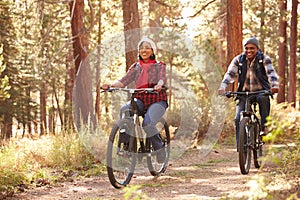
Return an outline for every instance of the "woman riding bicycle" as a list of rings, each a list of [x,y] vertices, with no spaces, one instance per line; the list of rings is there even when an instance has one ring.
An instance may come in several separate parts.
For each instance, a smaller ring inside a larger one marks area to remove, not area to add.
[[[244,47],[245,51],[241,54],[235,57],[231,62],[226,73],[225,74],[218,92],[220,95],[224,95],[226,91],[226,87],[237,79],[238,81],[238,85],[237,92],[246,91],[252,92],[256,91],[267,90],[273,94],[278,92],[278,76],[274,68],[273,68],[271,60],[269,56],[265,55],[260,51],[258,41],[255,37],[249,37],[245,42]],[[265,94],[260,94],[250,101],[252,102],[254,101],[258,102],[261,119],[261,126],[264,133],[265,134],[269,133],[266,127],[265,128],[266,119],[270,112],[270,101],[269,96],[263,95]],[[245,110],[245,99],[242,97],[238,97],[238,102],[236,108],[235,127],[236,137],[236,141],[238,145],[239,124],[240,120],[240,115],[241,111]]]
[[[137,106],[138,104],[139,115],[144,116],[142,126],[147,135],[150,139],[153,147],[155,151],[159,150],[163,147],[163,143],[158,133],[156,126],[155,126],[159,119],[163,117],[168,106],[167,101],[167,96],[166,91],[162,89],[166,84],[166,64],[162,62],[157,61],[155,56],[157,48],[154,42],[150,39],[146,37],[143,37],[138,44],[138,61],[132,64],[125,75],[119,80],[110,85],[106,84],[102,85],[102,90],[107,90],[111,87],[117,87],[122,88],[129,85],[130,83],[135,82],[135,89],[146,88],[154,88],[157,93],[152,93],[142,92],[135,95]],[[163,162],[165,154],[163,151],[158,151],[157,158],[158,162]],[[128,103],[121,108],[120,112],[121,118],[123,111],[130,109],[130,104]]]

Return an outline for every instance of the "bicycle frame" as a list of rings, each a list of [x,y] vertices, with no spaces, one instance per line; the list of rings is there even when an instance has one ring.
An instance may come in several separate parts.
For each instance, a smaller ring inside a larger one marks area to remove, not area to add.
[[[119,88],[111,88],[107,91],[111,92],[114,91],[122,91],[129,92],[130,94],[130,110],[129,114],[132,115],[133,113],[133,116],[127,116],[133,118],[133,120],[135,127],[135,132],[134,130],[135,135],[132,135],[140,142],[141,148],[141,153],[146,153],[145,146],[144,138],[142,127],[141,125],[139,112],[137,104],[135,101],[135,94],[138,92],[149,92],[153,93],[156,91],[152,88],[145,88],[137,89]]]
[[[164,144],[162,149],[154,150],[151,140],[146,135],[142,128],[140,118],[141,114],[145,114],[139,112],[137,104],[135,100],[135,94],[139,92],[156,92],[153,88],[136,89],[118,88],[109,88],[108,92],[119,91],[124,91],[131,94],[130,101],[130,106],[129,110],[124,110],[121,119],[116,123],[114,125],[111,131],[107,147],[106,160],[106,164],[108,176],[111,183],[115,188],[120,188],[129,184],[135,170],[136,160],[142,161],[143,158],[146,157],[148,169],[152,176],[157,176],[165,172],[168,162],[170,150],[170,135],[167,123],[163,118],[157,121],[156,125],[162,125],[162,128],[157,131]],[[128,142],[120,142],[119,137],[123,133],[130,137],[129,138]],[[159,152],[165,155],[163,159],[155,162],[155,158]],[[134,126],[134,128],[130,129],[124,128],[122,127],[124,122]],[[126,132],[129,130],[130,133]]]
[[[270,95],[271,95],[269,91],[261,90],[263,91],[249,92],[229,92],[224,95],[228,97],[228,98],[232,97],[234,95],[238,96],[238,95],[242,96],[246,96],[245,106],[245,110],[241,112],[241,117],[250,117],[252,121],[257,120],[259,121],[257,116],[256,115],[256,108],[257,102],[250,103],[250,99],[251,97],[259,94]],[[253,104],[254,108],[252,109],[251,105],[252,106]]]
[[[260,161],[259,159],[262,155],[262,147],[263,143],[260,134],[261,128],[260,121],[256,114],[256,107],[257,103],[255,100],[252,104],[250,101],[251,97],[259,94],[270,95],[270,92],[266,91],[259,91],[255,92],[229,92],[225,95],[228,97],[235,95],[245,96],[245,110],[240,112],[241,116],[239,124],[239,138],[238,142],[239,160],[240,169],[242,174],[248,174],[249,172],[251,160],[251,155],[250,151],[253,151],[254,160],[254,164],[256,168],[260,168]],[[252,105],[254,106],[252,110]]]

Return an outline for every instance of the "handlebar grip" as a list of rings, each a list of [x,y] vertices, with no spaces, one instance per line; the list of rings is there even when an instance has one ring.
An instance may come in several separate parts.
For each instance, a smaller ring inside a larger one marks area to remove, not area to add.
[[[231,98],[233,96],[231,92],[227,92],[226,94],[225,92],[225,96],[228,98]]]

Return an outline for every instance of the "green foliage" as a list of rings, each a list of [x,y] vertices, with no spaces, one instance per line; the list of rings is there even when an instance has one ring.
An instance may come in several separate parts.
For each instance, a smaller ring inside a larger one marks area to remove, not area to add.
[[[76,166],[89,164],[90,161],[91,163],[91,157],[90,155],[85,149],[82,145],[79,139],[76,135],[72,134],[63,137],[61,136],[57,136],[52,139],[53,140],[51,146],[52,144],[51,152],[47,158],[46,163],[49,167],[61,167]]]
[[[279,156],[278,160],[274,155],[274,159],[279,161],[280,169],[284,173],[291,173],[298,176],[300,175],[299,170],[292,170],[297,168],[297,166],[300,162],[300,134],[299,136],[300,128],[300,112],[298,111],[290,105],[284,103],[278,105],[273,111],[271,116],[268,120],[267,126],[272,130],[270,134],[264,139],[271,143],[269,151],[274,152],[272,145],[280,144],[284,146],[275,154]]]
[[[19,185],[25,182],[26,180],[26,178],[22,172],[14,171],[13,171],[10,169],[4,169],[0,168],[0,192],[3,191],[9,190],[13,190],[14,187]]]
[[[282,196],[282,198],[289,198],[293,199],[292,196],[297,190],[300,183],[298,177],[300,177],[299,167],[300,159],[300,112],[288,104],[284,103],[282,104],[275,104],[272,109],[272,113],[268,120],[267,125],[271,131],[263,140],[269,144],[268,152],[266,157],[263,161],[263,166],[269,161],[276,163],[277,167],[271,169],[271,176],[267,175],[263,178],[256,180],[256,184],[260,185],[260,188],[262,188],[262,193],[267,196],[267,198],[271,199],[274,197]]]
[[[139,189],[142,187],[138,185],[134,185],[134,186],[125,187],[123,190],[125,191],[124,198],[126,200],[132,199],[133,200],[148,200],[152,198],[149,197]]]
[[[85,171],[83,175],[94,175],[103,173],[104,169],[102,165],[94,165],[95,159],[82,145],[76,134],[71,134],[64,136],[60,135],[56,136],[45,136],[36,140],[25,139],[12,141],[3,146],[0,152],[0,189],[8,189],[23,183],[35,182],[39,179],[43,179],[51,181],[59,180],[63,178],[60,174],[53,174],[53,170],[56,169],[59,171],[64,170],[74,170]]]

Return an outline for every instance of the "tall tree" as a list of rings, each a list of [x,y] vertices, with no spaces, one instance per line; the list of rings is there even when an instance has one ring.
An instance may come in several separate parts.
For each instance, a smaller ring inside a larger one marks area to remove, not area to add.
[[[287,11],[287,2],[286,0],[282,0],[281,2],[280,0],[280,4],[279,11],[280,9],[279,26],[279,34],[278,47],[279,45],[278,52],[278,57],[279,55],[278,64],[278,74],[280,78],[279,89],[278,95],[277,98],[277,102],[280,103],[285,102],[285,96],[286,76],[287,55],[286,50],[287,52],[287,30],[286,32],[287,25],[287,21],[286,17]]]
[[[263,53],[265,50],[264,45],[265,37],[266,39],[266,34],[264,34],[265,30],[265,25],[266,27],[265,22],[266,24],[265,19],[266,17],[264,13],[265,13],[266,4],[266,0],[261,0],[261,4],[260,9],[261,12],[260,17],[260,39],[259,37],[260,42],[259,45],[260,43],[260,48],[262,51]]]
[[[74,105],[75,108],[74,113],[74,119],[77,126],[80,130],[82,124],[87,125],[90,121],[95,127],[96,121],[93,106],[91,74],[90,64],[88,56],[89,50],[88,33],[88,29],[86,29],[84,19],[84,0],[78,0],[76,1],[70,1],[70,7],[71,23],[73,42],[73,55],[75,62],[75,70],[76,78],[75,83],[74,100],[75,98]]]
[[[136,0],[123,0],[122,3],[123,12],[124,30],[125,42],[126,62],[126,71],[127,71],[131,64],[136,61],[137,57],[137,52],[136,47],[140,38],[140,31],[138,30],[140,27],[139,22],[138,1]]]
[[[291,16],[292,14],[291,21],[291,27],[290,46],[290,61],[289,80],[288,100],[289,104],[290,102],[295,108],[296,104],[296,84],[297,84],[296,80],[296,76],[297,70],[296,71],[297,61],[297,17],[298,15],[297,14],[298,0],[292,0],[292,7]]]
[[[242,21],[243,23],[242,14],[242,0],[228,0],[227,3],[227,66],[228,66],[232,58],[242,51]]]

